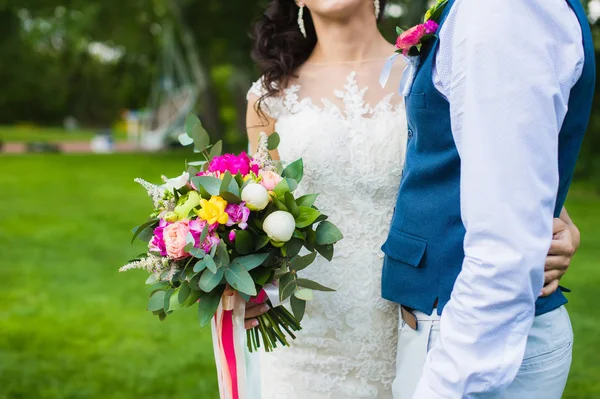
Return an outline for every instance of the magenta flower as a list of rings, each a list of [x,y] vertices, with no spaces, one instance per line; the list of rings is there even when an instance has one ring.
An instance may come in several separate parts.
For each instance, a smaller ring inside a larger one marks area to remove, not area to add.
[[[229,241],[234,242],[235,240],[236,234],[236,230],[231,230],[228,237],[229,239]]]
[[[206,253],[210,252],[213,246],[218,244],[220,240],[219,236],[215,232],[216,228],[218,227],[218,223],[209,226],[208,230],[209,234],[201,244],[200,240],[201,236],[203,230],[207,223],[206,221],[199,219],[194,219],[189,222],[189,228],[192,235],[195,243],[194,248],[202,248]]]
[[[257,174],[258,172],[258,165],[251,165],[251,160],[245,152],[243,152],[239,155],[227,154],[213,158],[209,165],[208,172],[217,172],[224,173],[228,171],[235,176],[238,172],[243,176],[248,175],[251,171]]]
[[[439,24],[432,20],[429,20],[424,23],[424,25],[426,34],[435,34],[437,31],[439,27]]]
[[[248,226],[247,222],[250,215],[250,209],[245,206],[245,202],[243,202],[238,205],[234,204],[228,204],[224,211],[229,215],[229,219],[226,225],[228,226],[232,226],[236,224],[244,231]]]
[[[421,38],[427,34],[425,25],[421,24],[409,29],[402,34],[397,38],[396,47],[397,49],[402,50],[403,55],[407,56],[411,48],[418,45],[420,42]]]
[[[149,251],[154,252],[158,252],[162,256],[167,256],[167,252],[166,245],[164,239],[164,230],[170,223],[163,219],[160,219],[159,225],[154,229],[153,233],[153,237],[149,244]]]
[[[215,233],[210,233],[202,244],[202,248],[206,253],[210,253],[213,247],[217,246],[218,245],[220,241],[220,237]]]

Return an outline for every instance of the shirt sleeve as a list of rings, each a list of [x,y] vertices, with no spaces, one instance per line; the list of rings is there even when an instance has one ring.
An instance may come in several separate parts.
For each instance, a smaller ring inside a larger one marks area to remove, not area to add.
[[[552,222],[558,186],[558,135],[566,113],[570,91],[581,75],[584,58],[581,29],[575,15],[565,0],[526,1],[520,0],[457,0],[440,32],[440,47],[436,56],[434,83],[450,104],[452,132],[461,160],[461,213],[466,232],[464,244],[465,258],[450,299],[443,311],[440,324],[440,339],[430,351],[414,399],[443,398],[480,398],[503,389],[514,380],[523,358],[528,335],[533,322],[536,301],[542,288],[545,259],[552,239]]]

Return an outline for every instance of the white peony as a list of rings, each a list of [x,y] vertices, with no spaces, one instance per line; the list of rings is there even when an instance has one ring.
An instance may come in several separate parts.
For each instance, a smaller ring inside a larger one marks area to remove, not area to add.
[[[295,219],[291,213],[283,211],[276,211],[269,215],[263,222],[263,229],[270,239],[276,242],[282,243],[287,242],[292,238],[295,228]]]
[[[255,211],[260,211],[266,208],[269,203],[270,196],[266,189],[262,185],[254,183],[250,183],[242,191],[241,196],[242,200],[246,203],[246,205],[250,210]]]

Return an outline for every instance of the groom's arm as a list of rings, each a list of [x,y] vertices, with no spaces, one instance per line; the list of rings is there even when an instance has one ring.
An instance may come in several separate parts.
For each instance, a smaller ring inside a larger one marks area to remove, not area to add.
[[[430,352],[414,398],[479,398],[490,392],[501,390],[513,381],[522,362],[528,334],[533,323],[535,302],[543,286],[545,258],[551,244],[553,215],[558,184],[558,135],[566,113],[570,90],[580,76],[583,57],[581,30],[575,17],[565,0],[457,0],[440,34],[441,47],[436,57],[435,84],[450,102],[453,134],[461,160],[461,212],[466,231],[464,264],[454,287],[450,301],[442,311],[440,340]]]

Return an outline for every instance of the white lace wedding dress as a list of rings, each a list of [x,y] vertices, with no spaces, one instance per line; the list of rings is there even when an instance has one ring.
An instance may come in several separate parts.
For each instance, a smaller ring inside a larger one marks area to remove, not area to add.
[[[336,247],[335,257],[331,263],[320,257],[316,263],[301,273],[305,276],[337,290],[333,293],[316,293],[315,299],[308,303],[302,330],[290,348],[280,348],[269,354],[261,354],[262,399],[306,399],[391,398],[391,383],[394,377],[398,322],[395,306],[381,298],[380,285],[383,254],[380,249],[387,235],[404,163],[407,129],[406,117],[401,96],[396,92],[403,67],[398,61],[386,90],[377,83],[384,59],[351,64],[304,64],[294,81],[280,97],[267,99],[262,110],[276,121],[276,130],[281,136],[279,155],[283,161],[304,158],[305,174],[298,191],[321,193],[316,204],[341,230],[345,237]],[[249,93],[250,102],[263,95],[261,81],[255,83]]]

